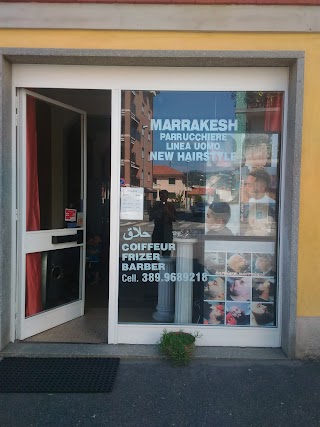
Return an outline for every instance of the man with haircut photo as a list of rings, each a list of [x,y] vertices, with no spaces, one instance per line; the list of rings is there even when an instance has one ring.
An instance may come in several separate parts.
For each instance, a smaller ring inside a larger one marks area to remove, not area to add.
[[[269,196],[269,190],[271,179],[269,174],[263,169],[254,169],[248,176],[244,184],[244,198],[248,200],[246,205],[244,205],[242,222],[249,225],[249,228],[245,230],[245,235],[268,236],[275,235],[276,231],[276,225],[275,200]]]
[[[245,190],[249,198],[249,203],[267,203],[271,204],[276,202],[268,195],[268,191],[270,186],[270,180],[271,182],[270,175],[263,169],[256,169],[249,174],[245,182]]]
[[[250,172],[256,168],[262,168],[270,165],[271,161],[271,146],[269,140],[269,136],[266,134],[247,134],[244,143],[243,154],[244,160],[243,158],[244,165]]]

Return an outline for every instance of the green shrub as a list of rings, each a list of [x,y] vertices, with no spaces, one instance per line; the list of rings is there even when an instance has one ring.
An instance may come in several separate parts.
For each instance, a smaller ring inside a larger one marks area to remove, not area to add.
[[[158,343],[158,346],[161,354],[163,354],[166,358],[171,360],[174,366],[184,366],[188,365],[192,357],[193,351],[195,346],[195,342],[196,338],[200,337],[200,334],[197,332],[193,334],[184,332],[182,330],[175,332],[169,332],[165,329]]]

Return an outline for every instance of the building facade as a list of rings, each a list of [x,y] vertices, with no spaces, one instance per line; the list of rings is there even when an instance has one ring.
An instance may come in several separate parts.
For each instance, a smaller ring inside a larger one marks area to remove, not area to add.
[[[203,346],[280,347],[291,358],[316,357],[320,355],[320,311],[317,301],[320,291],[316,285],[320,232],[317,222],[318,141],[318,93],[320,9],[317,2],[258,2],[190,2],[169,5],[164,1],[147,3],[84,2],[79,9],[70,2],[0,3],[1,105],[0,115],[1,145],[0,348],[4,349],[9,343],[29,339],[100,308],[108,311],[101,343],[155,344],[164,329],[202,330],[203,336],[198,344]],[[184,176],[193,169],[206,181],[206,222],[193,221],[187,216],[173,219],[162,211],[149,218],[154,202],[156,169],[171,167]],[[88,286],[88,272],[96,274],[100,287],[95,290]],[[163,238],[157,239],[157,214],[167,224],[160,227]]]

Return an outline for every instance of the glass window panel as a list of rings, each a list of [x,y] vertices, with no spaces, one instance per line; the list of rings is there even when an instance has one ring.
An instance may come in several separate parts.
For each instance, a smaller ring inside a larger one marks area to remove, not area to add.
[[[79,278],[80,272],[80,247],[71,248],[27,254],[26,257],[26,317],[48,310],[52,309],[77,300],[80,298]]]
[[[74,209],[78,212],[82,212],[81,179],[81,114],[46,102],[35,98],[35,124],[36,130],[35,153],[38,162],[27,163],[27,175],[33,177],[31,188],[35,189],[34,180],[38,181],[38,194],[28,206],[27,216],[30,210],[36,209],[35,205],[39,202],[40,212],[40,230],[66,228],[76,224],[76,217],[72,215],[72,221],[65,221],[65,209]],[[27,231],[35,230],[33,228],[27,227]],[[31,124],[27,121],[27,129]],[[30,149],[28,145],[26,150]]]
[[[282,139],[283,92],[231,92],[147,91],[122,91],[122,128],[131,129],[131,135],[122,135],[126,156],[122,161],[121,175],[126,183],[121,190],[119,298],[119,322],[128,322],[194,324],[223,327],[230,326],[272,327],[277,325],[277,250],[280,152]],[[144,102],[150,113],[148,117],[129,110],[134,98],[137,103]],[[146,150],[151,153],[147,158],[141,154]]]

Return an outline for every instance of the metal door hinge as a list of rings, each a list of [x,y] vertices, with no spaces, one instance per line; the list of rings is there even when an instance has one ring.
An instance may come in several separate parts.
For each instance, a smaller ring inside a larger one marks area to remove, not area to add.
[[[16,96],[15,103],[15,124],[17,128],[18,125],[18,96]]]

